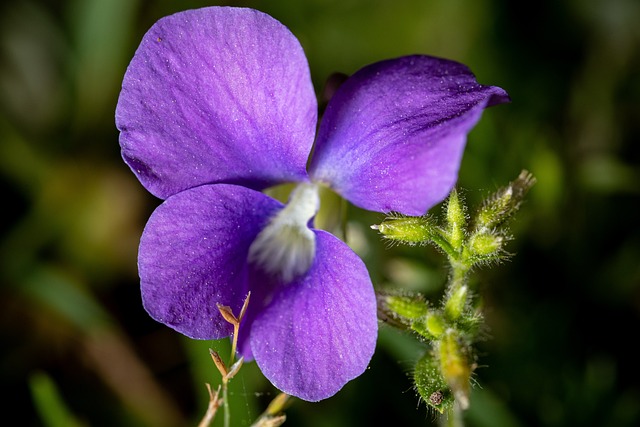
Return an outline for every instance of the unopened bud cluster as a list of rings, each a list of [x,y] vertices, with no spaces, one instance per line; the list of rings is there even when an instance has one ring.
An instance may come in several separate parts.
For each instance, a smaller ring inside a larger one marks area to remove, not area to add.
[[[427,404],[441,413],[451,410],[455,401],[463,408],[468,407],[471,375],[475,366],[470,347],[481,318],[478,313],[469,313],[463,308],[467,306],[466,298],[449,298],[445,307],[433,307],[420,295],[387,294],[378,294],[379,317],[393,326],[414,332],[421,340],[431,344],[431,349],[417,362],[413,373],[416,390]],[[461,304],[454,308],[452,304]]]
[[[466,207],[455,190],[450,194],[445,207],[445,224],[441,225],[431,216],[414,217],[398,216],[390,216],[381,223],[371,227],[377,230],[385,240],[408,245],[419,245],[434,244],[449,256],[452,263],[457,263],[470,268],[477,264],[505,259],[504,245],[511,239],[507,226],[507,221],[520,207],[528,190],[535,184],[535,179],[528,171],[522,171],[518,178],[505,187],[498,190],[483,201],[480,208],[473,218],[469,219]]]
[[[519,208],[527,192],[536,182],[530,173],[523,171],[518,178],[505,187],[498,190],[484,201],[474,216],[469,218],[466,207],[455,190],[450,195],[445,206],[444,220],[442,225],[430,216],[416,217],[391,216],[372,228],[377,229],[384,239],[397,243],[412,245],[433,244],[447,254],[451,267],[449,279],[443,300],[438,306],[431,306],[423,296],[406,293],[380,293],[378,297],[379,317],[390,325],[412,331],[422,340],[430,344],[430,348],[416,364],[413,375],[416,390],[427,404],[441,413],[451,410],[455,404],[464,409],[468,408],[472,374],[476,365],[472,345],[477,341],[483,318],[480,312],[473,303],[473,294],[467,277],[474,266],[503,260],[507,256],[503,246],[510,240],[506,222]]]

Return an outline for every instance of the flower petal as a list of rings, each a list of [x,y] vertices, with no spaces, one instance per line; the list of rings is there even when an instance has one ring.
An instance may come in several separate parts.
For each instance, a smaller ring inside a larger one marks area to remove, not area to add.
[[[377,335],[376,301],[372,284],[365,266],[358,256],[346,245],[330,234],[323,231],[314,230],[317,236],[317,255],[314,264],[304,277],[284,287],[275,295],[270,305],[258,314],[251,327],[250,338],[253,355],[264,375],[280,390],[308,401],[318,401],[334,395],[349,381],[364,372],[374,352]]]
[[[317,117],[317,105],[306,59],[300,44],[287,28],[269,16],[255,10],[229,7],[211,7],[178,13],[159,20],[145,35],[126,72],[116,111],[116,124],[119,130],[123,158],[149,191],[160,198],[165,198],[182,190],[207,183],[226,182],[261,189],[277,183],[306,180],[306,162],[314,139]]]
[[[335,190],[354,204],[365,209],[383,212],[397,211],[409,215],[420,215],[446,197],[456,180],[467,134],[479,119],[484,107],[509,101],[505,91],[497,87],[479,85],[467,66],[451,61],[427,56],[411,56],[380,62],[366,67],[355,74],[341,86],[331,100],[324,114],[309,172],[314,180],[328,183]]]
[[[169,198],[154,211],[146,226],[142,236],[139,251],[139,270],[143,303],[150,316],[189,337],[197,339],[216,339],[229,335],[231,329],[218,312],[217,303],[231,307],[234,313],[238,313],[248,290],[248,272],[247,257],[249,246],[274,213],[282,207],[280,203],[259,192],[235,185],[218,184],[198,187],[177,194]]]

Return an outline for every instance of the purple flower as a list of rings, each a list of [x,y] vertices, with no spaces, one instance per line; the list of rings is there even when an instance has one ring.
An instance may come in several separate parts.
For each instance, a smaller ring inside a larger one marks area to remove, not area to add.
[[[239,334],[239,351],[247,358],[254,358],[265,375],[277,388],[311,402],[330,397],[365,370],[373,354],[377,336],[376,301],[371,281],[363,263],[347,245],[329,233],[313,228],[312,221],[319,207],[317,185],[327,185],[358,207],[381,212],[397,211],[409,215],[421,215],[445,197],[454,185],[468,131],[475,125],[485,107],[509,100],[501,88],[479,85],[467,67],[451,61],[425,56],[409,56],[377,63],[360,70],[340,86],[327,107],[316,136],[317,104],[304,51],[289,30],[269,16],[251,9],[213,7],[183,12],[161,19],[146,33],[125,75],[116,113],[123,158],[148,191],[165,201],[152,214],[141,238],[138,262],[144,308],[155,319],[194,339],[218,339],[229,335],[232,327],[220,316],[216,304],[229,305],[237,314],[248,291],[253,295]],[[283,182],[298,183],[286,206],[260,192],[268,187]],[[314,154],[306,165],[315,140]]]

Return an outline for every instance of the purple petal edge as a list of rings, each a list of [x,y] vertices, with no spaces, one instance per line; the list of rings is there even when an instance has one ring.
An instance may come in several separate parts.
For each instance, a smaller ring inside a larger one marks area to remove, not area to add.
[[[355,205],[365,209],[387,213],[394,211],[409,215],[420,215],[445,198],[455,183],[468,133],[480,118],[485,107],[510,101],[504,89],[493,86],[479,85],[468,67],[453,61],[426,56],[407,56],[370,65],[357,72],[339,88],[327,107],[320,127],[315,150],[309,169],[312,179],[326,183]]]

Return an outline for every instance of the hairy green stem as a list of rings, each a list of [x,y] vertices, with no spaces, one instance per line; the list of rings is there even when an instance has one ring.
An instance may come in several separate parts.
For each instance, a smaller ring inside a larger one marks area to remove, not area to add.
[[[450,260],[457,256],[457,253],[455,249],[452,245],[447,237],[443,236],[441,229],[436,229],[434,233],[430,237],[431,240],[447,254]]]

